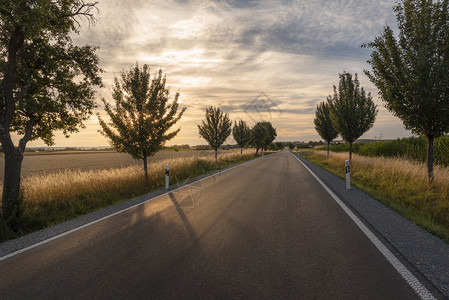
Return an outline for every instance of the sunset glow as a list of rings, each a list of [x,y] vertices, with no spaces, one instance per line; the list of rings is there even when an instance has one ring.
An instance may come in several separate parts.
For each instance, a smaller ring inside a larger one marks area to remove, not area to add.
[[[167,84],[170,88],[172,97],[179,91],[181,107],[188,107],[183,117],[174,127],[181,127],[180,134],[168,144],[206,144],[199,138],[197,126],[203,117],[206,106],[220,106],[234,120],[244,119],[251,126],[260,119],[271,121],[278,134],[276,141],[307,141],[320,139],[314,128],[313,122],[316,105],[333,92],[332,86],[338,83],[338,75],[342,72],[358,73],[361,84],[372,93],[379,108],[379,113],[374,127],[361,138],[394,138],[412,135],[403,128],[401,121],[391,115],[383,106],[374,87],[362,71],[370,67],[366,62],[369,58],[370,50],[361,48],[362,43],[373,41],[387,23],[395,29],[395,16],[392,10],[395,0],[331,1],[322,0],[312,1],[295,0],[263,1],[205,1],[187,0],[143,1],[100,0],[98,4],[97,24],[93,27],[83,22],[79,35],[72,36],[76,44],[89,44],[99,46],[100,65],[103,70],[104,88],[98,90],[98,111],[103,116],[101,97],[112,103],[111,90],[114,77],[134,66],[136,62],[150,65],[152,74],[161,68],[167,76]],[[94,115],[86,124],[86,128],[66,139],[57,132],[56,147],[82,146],[95,147],[108,145],[107,140],[97,132],[99,128],[97,119]],[[44,146],[43,142],[39,140],[28,143],[30,147]],[[265,95],[260,102],[255,101],[261,94]],[[234,140],[230,137],[226,142],[233,144]]]

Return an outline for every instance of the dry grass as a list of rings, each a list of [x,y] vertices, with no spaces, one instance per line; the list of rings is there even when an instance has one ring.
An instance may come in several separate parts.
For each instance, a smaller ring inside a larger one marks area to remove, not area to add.
[[[435,180],[433,185],[428,184],[427,169],[426,164],[412,161],[401,158],[367,157],[354,154],[351,163],[351,182],[384,203],[388,205],[406,217],[449,242],[449,167],[434,166]],[[330,153],[328,158],[326,151],[314,151],[306,150],[301,152],[306,158],[328,169],[343,178],[344,174],[344,162],[348,157],[348,153]]]
[[[204,156],[172,158],[148,164],[149,182],[145,182],[143,166],[139,165],[122,168],[115,168],[103,170],[67,170],[45,175],[30,175],[22,180],[22,187],[24,198],[23,213],[20,223],[21,228],[19,234],[30,232],[51,225],[65,221],[80,215],[94,211],[120,201],[144,194],[156,189],[162,188],[165,184],[165,163],[170,164],[170,185],[187,179],[255,157],[255,149],[246,149],[241,156],[239,150],[218,155],[218,166],[213,156],[206,152]]]

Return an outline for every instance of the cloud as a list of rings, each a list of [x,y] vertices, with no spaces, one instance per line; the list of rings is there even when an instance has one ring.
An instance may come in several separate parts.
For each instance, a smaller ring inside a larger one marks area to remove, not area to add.
[[[188,108],[181,123],[182,129],[174,143],[183,143],[183,139],[190,142],[205,143],[198,138],[196,126],[203,117],[205,107],[212,105],[219,106],[234,119],[258,120],[257,107],[250,104],[263,92],[273,101],[267,107],[277,113],[262,116],[278,123],[279,131],[291,135],[291,130],[297,130],[299,140],[302,132],[308,140],[313,133],[313,118],[316,105],[332,93],[332,86],[338,84],[338,74],[345,70],[352,73],[358,73],[362,85],[375,96],[376,91],[362,72],[366,67],[370,49],[361,49],[361,44],[372,41],[382,30],[386,24],[395,25],[395,18],[392,8],[395,0],[273,0],[251,1],[229,0],[175,0],[159,1],[137,0],[133,1],[110,0],[99,2],[98,23],[92,28],[83,23],[80,34],[72,36],[76,44],[98,44],[101,67],[107,72],[103,76],[106,88],[100,91],[99,96],[111,101],[110,91],[112,80],[121,70],[131,68],[137,61],[141,64],[148,63],[154,72],[160,68],[167,74],[167,83],[173,93],[179,90],[183,104]],[[386,116],[381,115],[377,122],[381,123]]]

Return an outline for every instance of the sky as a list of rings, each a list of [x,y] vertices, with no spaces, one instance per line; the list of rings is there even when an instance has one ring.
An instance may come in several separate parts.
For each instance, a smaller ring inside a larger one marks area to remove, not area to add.
[[[160,68],[166,75],[172,96],[179,91],[181,105],[187,109],[182,118],[173,128],[181,128],[181,132],[166,145],[181,144],[199,145],[207,142],[199,137],[197,125],[204,117],[206,106],[218,106],[230,116],[231,120],[244,120],[251,126],[262,120],[271,122],[277,131],[277,141],[300,141],[321,140],[313,125],[316,105],[333,92],[333,85],[338,85],[339,73],[346,72],[358,74],[361,85],[371,93],[379,111],[375,124],[362,138],[379,138],[390,139],[412,135],[404,129],[402,122],[385,109],[376,89],[363,73],[364,69],[371,69],[367,61],[372,50],[360,47],[364,43],[372,42],[387,24],[396,30],[396,20],[393,10],[394,0],[266,0],[259,1],[215,0],[199,1],[195,0],[98,0],[95,26],[82,22],[79,35],[73,35],[73,42],[78,45],[89,44],[99,46],[99,55],[104,87],[97,90],[98,112],[105,117],[101,104],[101,97],[112,103],[111,91],[113,79],[137,64],[148,64],[153,74]],[[93,116],[86,124],[86,128],[66,139],[61,133],[56,133],[56,147],[96,147],[109,145],[107,140],[98,133],[99,127],[97,117]],[[28,143],[30,147],[45,146],[40,140]],[[235,144],[232,134],[225,143]]]

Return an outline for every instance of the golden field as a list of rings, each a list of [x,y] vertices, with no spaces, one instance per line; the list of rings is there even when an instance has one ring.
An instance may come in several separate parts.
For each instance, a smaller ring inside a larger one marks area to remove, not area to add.
[[[187,180],[206,173],[248,160],[255,157],[255,149],[246,149],[241,156],[240,150],[219,151],[218,162],[217,165],[212,151],[165,151],[160,155],[156,155],[148,164],[149,181],[145,181],[142,162],[134,161],[128,167],[110,168],[112,164],[108,162],[116,155],[100,159],[111,154],[98,153],[94,154],[71,154],[59,155],[59,157],[73,157],[77,155],[78,159],[84,159],[85,163],[90,156],[97,158],[96,165],[99,167],[85,170],[79,168],[80,164],[73,161],[73,168],[61,170],[56,169],[49,164],[46,172],[30,174],[22,179],[23,204],[20,217],[18,230],[14,233],[4,226],[0,226],[0,242],[24,234],[77,217],[127,199],[165,187],[165,164],[170,164],[170,184],[181,184]],[[36,155],[36,157],[43,158],[52,155]],[[124,163],[122,160],[115,163]]]
[[[68,151],[46,152],[35,152],[25,153],[24,159],[22,165],[22,176],[27,177],[33,174],[46,174],[68,170],[89,170],[96,169],[119,168],[135,165],[141,165],[142,161],[133,159],[129,154],[123,153],[119,153],[111,151]],[[149,159],[149,163],[157,161],[163,161],[168,159],[177,158],[198,156],[213,155],[213,151],[192,150],[186,151],[161,151],[157,153]],[[0,180],[3,181],[4,171],[4,157],[0,155]],[[219,152],[227,153],[232,151],[236,152],[237,149]]]

